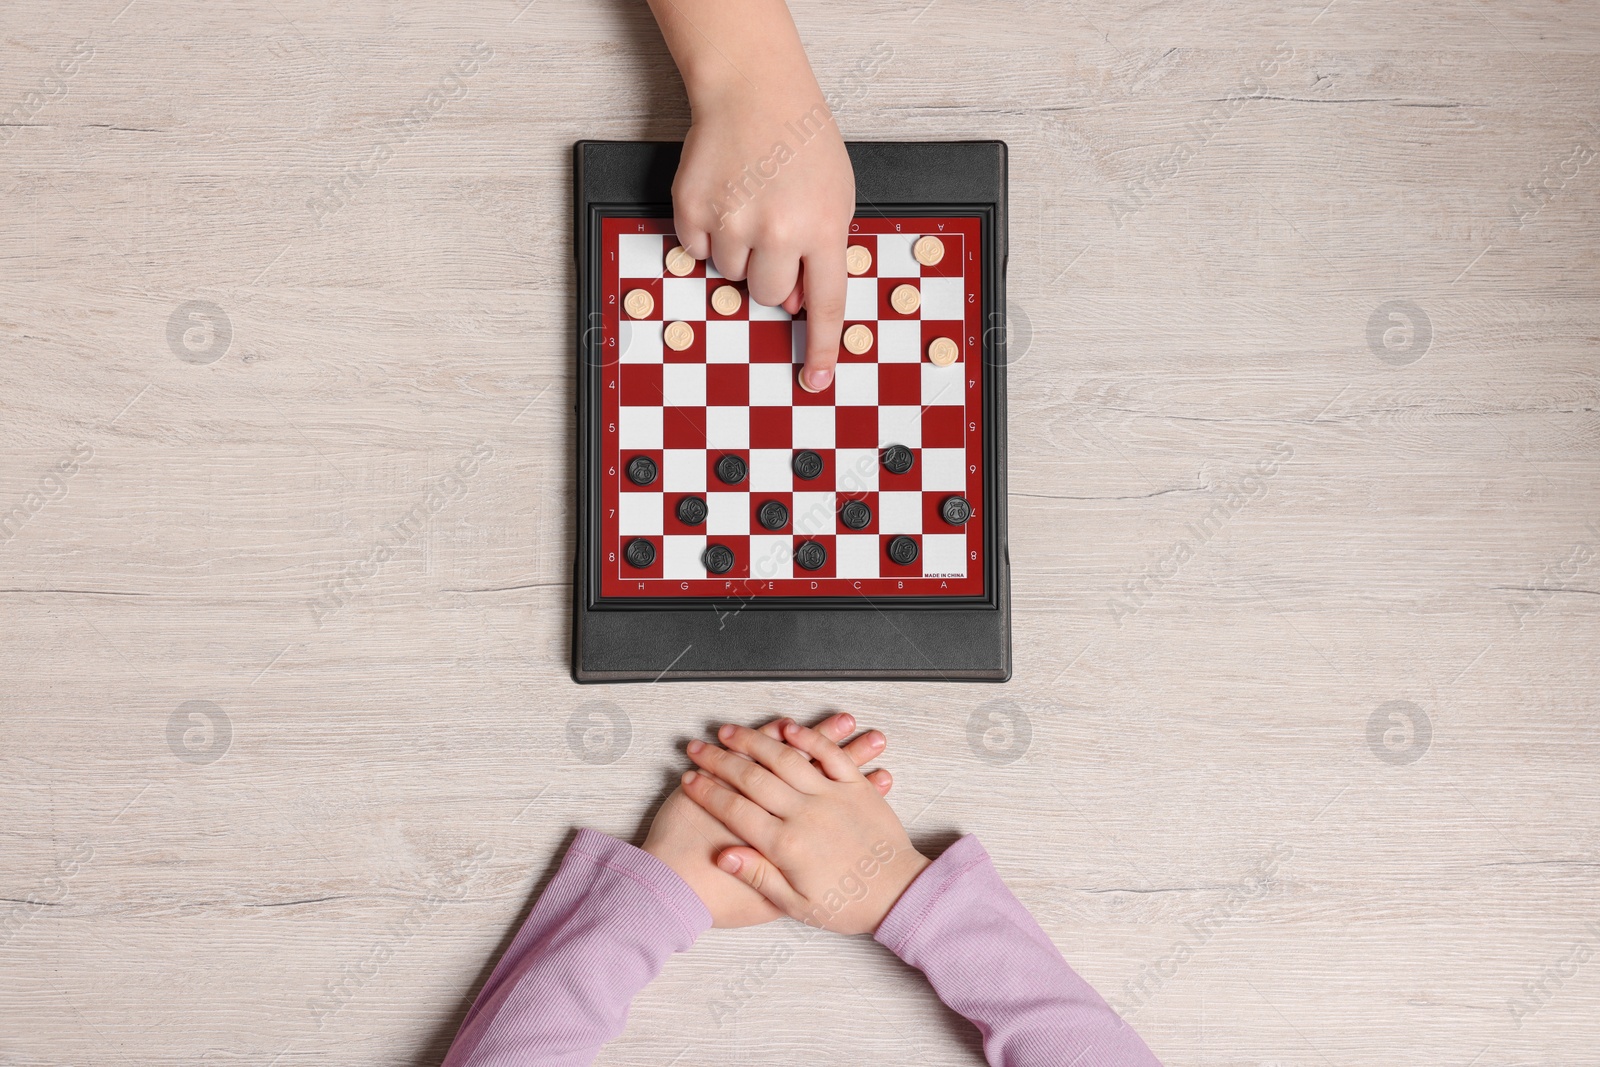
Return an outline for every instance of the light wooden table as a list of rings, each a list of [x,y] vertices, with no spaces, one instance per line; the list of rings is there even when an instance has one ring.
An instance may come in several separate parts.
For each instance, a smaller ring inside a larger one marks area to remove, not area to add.
[[[710,722],[847,708],[889,732],[897,809],[931,848],[973,831],[1063,951],[1171,1064],[1600,1064],[1600,423],[1597,419],[1600,7],[1552,0],[1189,4],[796,1],[815,63],[851,138],[1002,138],[1011,145],[1013,371],[1010,433],[1017,678],[1007,686],[741,684],[579,688],[568,679],[573,417],[569,147],[575,139],[681,137],[687,106],[649,16],[637,2],[7,0],[0,30],[0,685],[0,1062],[7,1064],[432,1064],[578,825],[637,839],[688,738]],[[644,992],[602,1064],[981,1063],[978,1036],[880,947],[776,926],[708,935]]]

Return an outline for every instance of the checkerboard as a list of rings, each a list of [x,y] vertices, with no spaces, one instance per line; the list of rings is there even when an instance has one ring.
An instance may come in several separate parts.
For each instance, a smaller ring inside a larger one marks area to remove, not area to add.
[[[850,242],[870,252],[871,266],[849,279],[844,326],[865,325],[873,345],[860,355],[841,347],[834,385],[817,395],[800,389],[797,378],[805,347],[806,318],[753,303],[743,282],[728,282],[706,261],[681,278],[665,270],[666,253],[677,243],[668,218],[605,217],[599,250],[604,361],[599,376],[599,591],[602,598],[787,597],[960,597],[985,595],[983,378],[980,219],[971,216],[863,218],[852,223]],[[921,264],[911,250],[924,233],[939,237],[945,254],[933,267]],[[921,306],[908,316],[893,309],[889,294],[904,283],[918,288]],[[961,353],[950,366],[934,366],[927,351],[938,337],[953,340]],[[742,297],[737,312],[723,316],[712,307],[711,293],[732,284]],[[664,329],[677,321],[693,329],[693,341],[680,352],[664,342]],[[853,500],[866,504],[871,521],[857,530],[841,522],[841,510]],[[895,474],[883,461],[884,450],[896,444],[911,451],[911,469]],[[734,566],[722,574],[707,568],[708,551],[716,545],[731,551]],[[795,456],[815,452],[823,469],[814,479],[796,473]],[[623,308],[635,289],[651,294],[650,312],[636,317]],[[742,461],[747,476],[731,485],[717,466],[729,455]],[[789,520],[774,531],[759,520],[769,503],[781,503]],[[823,549],[822,565],[808,570],[796,557],[809,542]],[[679,517],[684,499],[703,501],[704,520],[691,524]],[[897,563],[889,546],[901,538],[916,545],[915,559]],[[952,497],[967,502],[972,514],[962,523],[946,517]],[[649,480],[630,478],[629,470],[643,456]]]

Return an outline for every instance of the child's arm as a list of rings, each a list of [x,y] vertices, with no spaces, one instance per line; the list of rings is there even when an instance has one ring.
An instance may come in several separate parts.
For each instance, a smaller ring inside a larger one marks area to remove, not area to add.
[[[473,1005],[446,1058],[444,1067],[587,1067],[604,1043],[622,1032],[633,996],[658,974],[672,953],[687,950],[712,923],[711,913],[685,881],[654,856],[596,831],[585,829],[578,833],[558,871]]]
[[[716,853],[741,841],[676,790],[655,816],[643,851],[594,830],[581,829],[554,877],[471,1008],[446,1059],[444,1067],[575,1067],[590,1064],[602,1045],[622,1032],[632,998],[658,973],[672,953],[686,950],[707,927],[752,925],[781,914],[755,890],[715,867]],[[880,754],[886,743],[881,733],[869,730],[843,748],[849,759],[861,765]],[[842,740],[855,728],[853,717],[838,713],[817,727],[829,737]],[[869,777],[874,788],[886,792],[892,783],[886,771],[878,770]],[[776,737],[776,723],[762,729]]]
[[[1052,941],[1002,881],[977,837],[968,835],[949,848],[912,883],[875,932],[874,938],[925,975],[941,1000],[980,1028],[988,1061],[997,1067],[1073,1064],[1084,1067],[1160,1067],[1158,1060],[1128,1024],[1069,966]]]
[[[848,228],[855,206],[853,171],[840,134],[809,65],[797,31],[783,0],[648,0],[688,90],[693,116],[673,190],[676,233],[686,250],[697,259],[711,258],[720,272],[731,280],[747,279],[752,299],[796,313],[804,303],[807,313],[804,388],[820,392],[831,383],[843,322]]]
[[[718,735],[730,750],[691,742],[690,758],[716,779],[691,771],[684,778],[684,791],[751,845],[727,849],[718,860],[792,917],[839,932],[868,932],[926,975],[941,999],[980,1028],[988,1061],[995,1067],[1160,1067],[1149,1048],[1067,963],[1021,903],[1008,891],[975,838],[965,837],[932,863],[914,851],[894,812],[837,747],[818,732],[785,722],[782,735],[789,745],[740,727],[724,727]]]

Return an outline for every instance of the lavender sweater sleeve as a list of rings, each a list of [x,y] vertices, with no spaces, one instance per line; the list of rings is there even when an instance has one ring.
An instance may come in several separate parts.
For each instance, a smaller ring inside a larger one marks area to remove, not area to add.
[[[1006,887],[976,836],[961,838],[914,881],[881,924],[875,938],[925,975],[941,1000],[976,1025],[982,1035],[986,1057],[993,1067],[1161,1067],[1144,1042],[1068,964],[1027,910]]]
[[[591,1063],[604,1043],[622,1033],[633,996],[658,974],[672,953],[687,950],[711,924],[710,914],[693,890],[673,871],[650,854],[596,831],[580,830],[556,874],[472,1006],[446,1058],[444,1067],[582,1067]]]

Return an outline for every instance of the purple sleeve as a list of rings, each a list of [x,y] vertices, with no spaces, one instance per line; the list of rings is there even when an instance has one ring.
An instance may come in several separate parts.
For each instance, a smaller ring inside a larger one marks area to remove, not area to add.
[[[1066,962],[1053,943],[1002,881],[976,836],[960,839],[914,881],[881,924],[875,938],[925,975],[940,999],[979,1028],[990,1067],[1161,1067],[1144,1042]]]
[[[580,830],[556,874],[472,1006],[446,1058],[444,1067],[578,1067],[590,1064],[604,1043],[622,1033],[633,996],[658,974],[672,953],[687,950],[711,924],[711,916],[697,895],[674,871],[650,854],[596,831]]]

